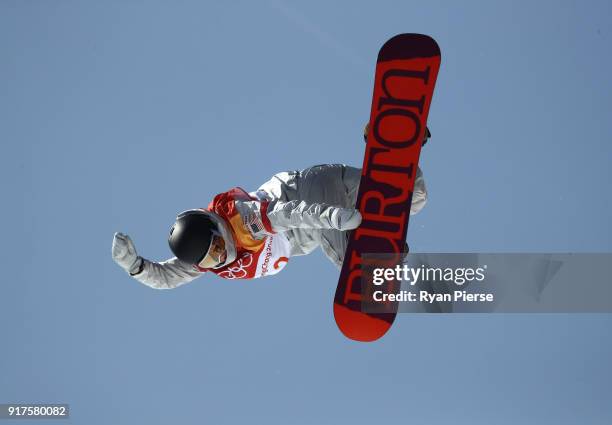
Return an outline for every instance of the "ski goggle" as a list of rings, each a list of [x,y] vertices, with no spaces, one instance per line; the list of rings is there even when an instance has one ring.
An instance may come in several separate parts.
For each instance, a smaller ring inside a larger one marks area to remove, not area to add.
[[[225,262],[227,255],[224,239],[218,231],[212,229],[212,233],[211,242],[209,248],[207,252],[202,259],[198,263],[199,268],[207,269],[214,268]]]

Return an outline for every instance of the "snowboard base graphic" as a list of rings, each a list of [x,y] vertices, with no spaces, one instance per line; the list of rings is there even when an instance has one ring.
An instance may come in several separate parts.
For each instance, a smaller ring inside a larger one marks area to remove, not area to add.
[[[388,282],[386,287],[373,287],[364,270],[376,266],[376,260],[367,257],[367,253],[395,254],[397,262],[403,256],[414,185],[422,142],[426,129],[427,118],[441,59],[440,49],[432,38],[419,34],[400,34],[388,40],[379,51],[376,68],[374,89],[365,154],[356,206],[360,210],[363,219],[361,225],[351,233],[334,299],[334,317],[339,328],[347,338],[359,341],[373,341],[383,336],[390,328],[395,318],[398,306],[397,302],[387,302],[377,307],[375,312],[361,308],[366,303],[372,304],[371,294],[375,289],[390,293],[399,290],[397,282]]]

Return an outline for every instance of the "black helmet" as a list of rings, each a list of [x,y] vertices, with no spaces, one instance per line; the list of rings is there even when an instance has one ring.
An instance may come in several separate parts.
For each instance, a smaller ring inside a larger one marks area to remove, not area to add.
[[[170,231],[168,242],[171,250],[179,260],[192,264],[198,264],[208,252],[212,240],[213,232],[218,232],[216,224],[202,211],[196,210],[190,210],[178,216],[176,221]]]

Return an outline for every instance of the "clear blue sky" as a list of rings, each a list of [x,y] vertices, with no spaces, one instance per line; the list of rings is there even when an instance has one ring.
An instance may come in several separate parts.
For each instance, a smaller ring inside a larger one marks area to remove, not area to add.
[[[429,120],[433,138],[423,151],[421,163],[430,193],[429,205],[411,223],[408,237],[412,250],[426,252],[612,252],[611,203],[612,115],[612,7],[610,1],[445,1],[307,2],[33,1],[0,0],[0,164],[3,234],[0,255],[4,275],[0,291],[0,402],[70,402],[73,424],[387,424],[612,424],[611,316],[607,315],[401,315],[390,333],[377,343],[361,344],[346,340],[335,327],[331,308],[338,272],[320,253],[293,259],[279,276],[252,281],[224,281],[210,275],[174,291],[153,291],[132,280],[110,260],[113,231],[130,233],[141,255],[158,261],[169,256],[166,233],[178,211],[207,205],[212,196],[237,185],[252,191],[276,172],[329,162],[362,165],[362,128],[369,115],[376,52],[385,40],[400,32],[421,32],[435,37],[444,55]]]

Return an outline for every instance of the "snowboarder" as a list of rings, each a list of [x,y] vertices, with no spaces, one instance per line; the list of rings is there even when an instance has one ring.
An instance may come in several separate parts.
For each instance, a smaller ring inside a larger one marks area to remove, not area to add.
[[[139,282],[156,289],[172,289],[189,282],[206,272],[212,272],[226,279],[257,278],[278,273],[292,256],[306,255],[320,246],[325,254],[337,267],[341,268],[347,244],[348,231],[358,227],[361,221],[361,214],[354,208],[361,175],[361,169],[341,164],[323,164],[296,171],[281,172],[275,175],[255,192],[248,193],[237,187],[216,196],[206,209],[189,210],[180,214],[171,229],[168,241],[174,257],[162,262],[154,262],[139,256],[129,236],[118,232],[113,236],[112,253],[114,261]],[[427,194],[422,172],[418,168],[410,214],[418,213],[426,203]],[[427,130],[424,143],[430,134]]]

